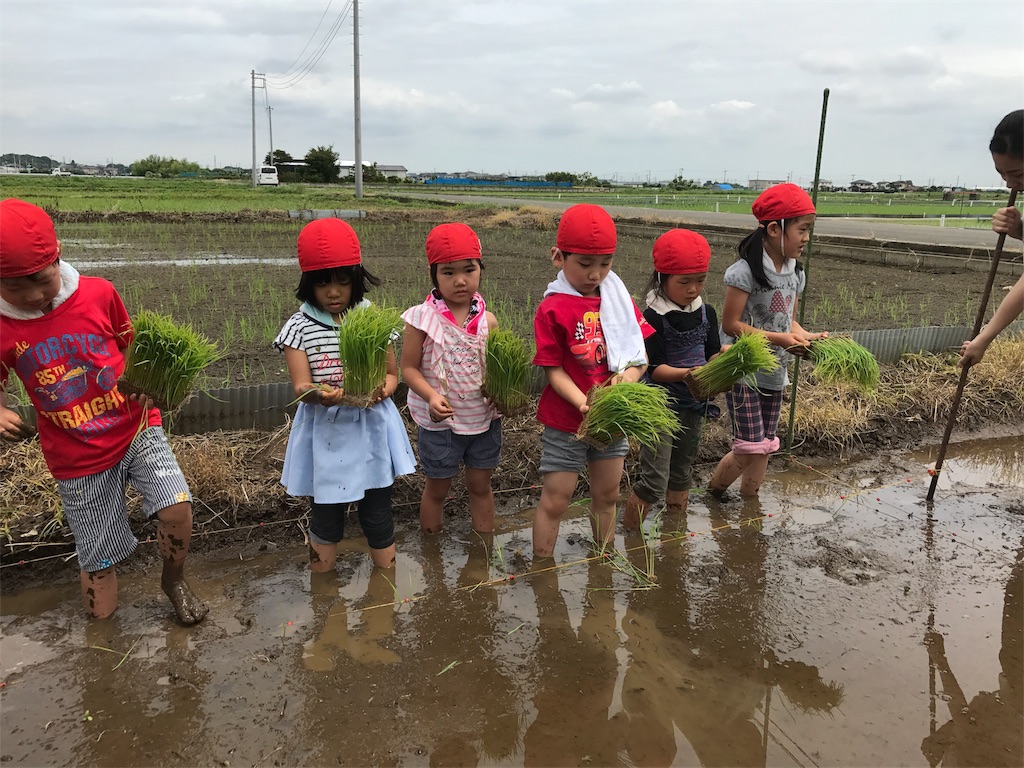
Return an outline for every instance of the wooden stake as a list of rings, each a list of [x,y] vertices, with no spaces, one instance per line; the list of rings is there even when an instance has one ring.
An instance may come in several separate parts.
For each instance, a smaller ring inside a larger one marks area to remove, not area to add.
[[[961,370],[957,389],[951,407],[926,499],[928,503],[932,503],[951,434],[958,414],[960,402],[967,378],[969,366],[964,366]],[[993,255],[991,265],[971,336],[972,340],[978,335],[983,325],[989,298],[1006,238],[1006,233],[1000,233]],[[1015,207],[1017,189],[1010,191],[1007,207]]]

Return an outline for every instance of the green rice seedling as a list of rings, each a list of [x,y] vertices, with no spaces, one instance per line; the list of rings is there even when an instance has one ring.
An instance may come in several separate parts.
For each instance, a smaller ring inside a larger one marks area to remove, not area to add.
[[[686,377],[685,382],[696,399],[703,400],[730,389],[735,383],[758,372],[769,372],[778,368],[778,360],[772,352],[765,336],[759,333],[741,334],[728,349]]]
[[[134,339],[127,352],[124,372],[118,384],[122,392],[147,394],[162,409],[174,411],[187,399],[202,371],[219,357],[217,345],[198,332],[190,325],[177,325],[171,317],[149,311],[142,311],[133,319]]]
[[[623,382],[615,385],[591,389],[588,398],[589,408],[577,433],[577,438],[595,446],[605,446],[623,437],[633,442],[652,447],[674,435],[680,428],[678,420],[668,406],[668,393],[664,388],[649,386],[643,383]]]
[[[879,369],[878,364],[871,352],[848,336],[838,335],[812,341],[808,353],[809,358],[813,364],[815,377],[823,382],[829,383],[844,382],[852,384],[865,394],[871,394],[877,390],[879,379]]]
[[[486,343],[485,354],[485,376],[483,386],[483,392],[503,415],[512,416],[523,412],[530,404],[530,382],[532,370],[532,352],[525,340],[509,330],[498,329],[490,332]]]
[[[395,308],[374,304],[354,308],[345,313],[337,332],[341,365],[344,372],[343,383],[347,404],[369,407],[378,399],[386,378],[388,349],[403,327],[403,320]]]

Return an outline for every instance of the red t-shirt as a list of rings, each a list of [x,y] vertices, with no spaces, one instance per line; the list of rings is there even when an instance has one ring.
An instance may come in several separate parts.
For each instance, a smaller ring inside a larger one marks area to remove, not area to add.
[[[612,374],[607,364],[606,346],[600,321],[600,296],[584,297],[565,294],[552,294],[544,299],[537,309],[534,324],[536,351],[532,364],[542,367],[561,367],[585,395],[592,386],[604,384]],[[537,420],[546,426],[575,434],[583,418],[582,414],[547,385],[544,389],[538,407]],[[636,317],[645,338],[655,332],[634,303]]]
[[[138,405],[119,392],[116,383],[125,366],[123,351],[134,337],[131,322],[121,299],[113,285],[105,279],[82,276],[77,290],[54,310],[37,319],[21,320],[0,316],[0,383],[5,385],[12,370],[21,379],[37,413],[42,450],[52,475],[58,479],[78,478],[108,470],[122,459],[144,420],[150,426],[161,426],[160,411],[151,409],[145,418]]]

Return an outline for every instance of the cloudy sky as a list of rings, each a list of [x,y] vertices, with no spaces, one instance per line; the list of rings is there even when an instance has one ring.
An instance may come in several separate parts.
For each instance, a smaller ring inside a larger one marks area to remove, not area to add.
[[[823,89],[830,88],[822,177],[843,184],[854,178],[1001,186],[986,149],[993,127],[1005,113],[1024,106],[1024,14],[1020,0],[752,2],[664,0],[360,0],[363,159],[424,172],[437,170],[530,173],[565,170],[621,180],[686,178],[739,181],[755,178],[813,179]],[[202,166],[251,164],[251,70],[266,74],[269,88],[256,91],[259,158],[269,149],[267,109],[271,105],[274,145],[300,157],[312,146],[332,144],[344,160],[353,158],[352,17],[346,0],[0,0],[0,151],[52,156],[81,163],[130,162],[150,154],[186,157]],[[343,13],[346,21],[328,47],[324,42]],[[303,77],[302,64],[320,52],[324,55]]]

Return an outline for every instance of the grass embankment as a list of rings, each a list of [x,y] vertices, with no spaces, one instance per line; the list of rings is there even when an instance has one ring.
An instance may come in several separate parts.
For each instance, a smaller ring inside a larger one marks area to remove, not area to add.
[[[945,423],[959,376],[955,355],[911,355],[896,365],[883,366],[878,391],[869,397],[850,385],[823,384],[805,376],[799,390],[795,436],[797,452],[856,452],[860,447],[883,446],[893,449],[911,447],[915,435],[932,434]],[[253,523],[284,521],[306,514],[305,502],[289,498],[278,483],[288,427],[273,433],[237,432],[171,437],[171,443],[195,497],[196,529],[202,533],[214,533]],[[36,439],[0,448],[0,540],[6,560],[45,555],[69,547],[70,535],[61,515],[59,498]],[[972,369],[961,403],[959,425],[961,429],[984,424],[1024,422],[1024,334],[995,341],[982,362]],[[539,484],[540,430],[530,413],[505,422],[503,459],[494,476],[493,487],[500,494],[526,495]],[[396,513],[414,515],[422,490],[422,476],[417,474],[397,480],[395,496]],[[709,425],[703,437],[702,458],[713,463],[728,449],[725,418]],[[464,484],[453,485],[452,509],[463,508],[466,502]],[[627,461],[627,478],[637,469],[635,452]],[[138,521],[138,502],[132,504]]]

